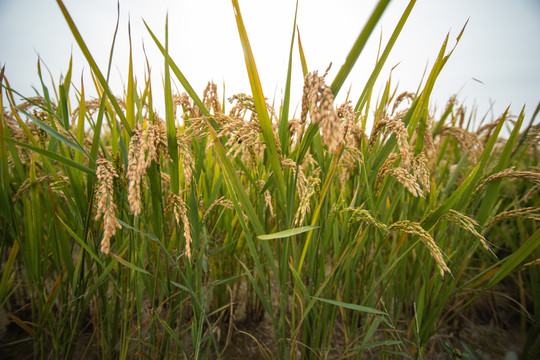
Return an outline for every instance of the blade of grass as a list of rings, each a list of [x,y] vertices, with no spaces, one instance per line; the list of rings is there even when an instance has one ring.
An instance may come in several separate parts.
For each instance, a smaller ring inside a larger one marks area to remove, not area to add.
[[[340,144],[337,149],[335,154],[328,174],[323,185],[320,197],[316,208],[313,214],[312,219],[311,227],[315,227],[319,216],[322,205],[324,201],[334,175],[338,162],[343,150],[343,144]],[[314,230],[309,230],[302,252],[298,265],[297,273],[300,274],[303,266],[305,257],[307,253],[312,235]]]
[[[92,175],[95,175],[95,171],[75,161],[70,159],[47,150],[14,140],[10,138],[2,137],[5,140],[9,142],[20,146],[28,149],[45,156],[53,160],[55,160],[63,164],[79,170]]]
[[[133,264],[132,264],[121,257],[111,252],[110,255],[115,259],[121,264],[135,271],[142,273],[146,275],[150,275],[150,273],[143,269],[138,267]]]
[[[0,187],[0,203],[2,206],[2,213],[6,221],[10,224],[13,222],[12,215],[12,207],[7,195],[10,188],[10,181],[11,177],[9,172],[8,159],[8,153],[9,149],[6,145],[4,138],[6,135],[4,130],[5,118],[4,120],[3,91],[4,73],[5,67],[4,65],[0,70],[0,176],[1,180]],[[16,162],[15,157],[13,157],[15,162]]]
[[[254,58],[244,24],[242,18],[237,0],[232,0],[236,20],[241,42],[243,48],[245,61],[255,106],[262,132],[268,155],[273,172],[277,180],[277,186],[279,197],[283,202],[282,203],[286,204],[285,199],[285,182],[281,165],[272,128],[272,124],[267,111],[265,98],[263,92]]]
[[[300,34],[298,26],[297,25],[298,39],[299,55],[300,57],[302,69],[303,76],[304,78],[307,76],[308,72],[308,68],[304,52],[303,47],[301,41]]]
[[[297,228],[291,229],[290,229],[270,234],[262,235],[257,236],[258,239],[263,240],[269,240],[287,238],[292,236],[301,234],[315,229],[319,228],[319,226],[305,226]]]
[[[326,275],[324,280],[317,290],[313,296],[308,296],[308,291],[300,276],[299,272],[297,272],[293,263],[289,264],[289,268],[293,277],[295,281],[295,292],[303,291],[302,293],[308,301],[304,307],[300,321],[296,324],[296,328],[292,336],[293,339],[297,337],[298,334],[302,327],[301,326],[305,320],[316,302],[315,297],[319,297],[328,284],[330,283],[335,273],[339,266],[342,262],[345,257],[349,252],[349,244],[347,244],[339,258],[331,269],[330,273]]]
[[[409,4],[402,15],[383,52],[368,80],[355,107],[355,111],[361,111],[366,103],[369,95],[373,89],[377,78],[385,63],[389,55],[411,12],[417,0],[411,0]]]
[[[461,197],[478,173],[480,169],[480,164],[478,164],[470,173],[465,180],[453,194],[449,197],[435,210],[426,215],[424,219],[421,222],[422,227],[427,231],[433,227],[437,222],[439,218],[449,211],[457,202]]]
[[[83,77],[81,73],[81,91],[78,109],[78,113],[76,133],[76,141],[79,145],[84,143],[85,131],[85,122],[86,104],[84,86]],[[77,162],[82,163],[83,159],[82,155],[85,154],[91,159],[89,154],[78,151],[74,155],[74,160]]]
[[[26,124],[21,118],[18,113],[14,104],[13,93],[9,90],[7,96],[8,94],[8,99],[11,110],[11,113],[15,118],[20,128],[22,129],[26,136],[34,146],[34,147],[38,148],[38,143],[31,132]],[[57,181],[60,180],[59,176],[55,170],[53,166],[47,157],[42,157],[45,166],[52,175]],[[21,166],[22,174],[22,178],[26,178],[27,176],[22,169],[22,162],[19,160]],[[11,139],[7,141],[11,144],[15,140]],[[18,153],[15,148],[12,153],[13,154]],[[28,144],[24,144],[23,147]],[[16,158],[18,159],[18,154]]]
[[[133,75],[133,65],[132,52],[131,29],[130,20],[128,20],[128,36],[129,50],[128,73],[128,77],[126,93],[125,109],[126,113],[125,114],[127,123],[129,124],[132,129],[135,125],[135,111],[134,92],[136,91],[135,86],[135,81]]]
[[[434,87],[435,83],[443,68],[457,46],[466,28],[468,21],[467,21],[458,35],[453,48],[445,55],[449,34],[446,37],[441,48],[422,92],[419,97],[418,102],[413,110],[407,113],[403,120],[408,127],[409,137],[411,137],[420,121],[419,132],[419,136],[421,140],[416,142],[415,153],[419,153],[423,145],[423,139],[426,125],[429,102],[429,98]]]
[[[124,114],[118,103],[112,93],[110,89],[107,81],[99,69],[89,50],[69,13],[62,0],[57,0],[57,3],[60,8],[67,23],[73,35],[96,77],[98,78],[100,84],[107,95],[116,112],[116,114],[124,126],[130,137],[132,132],[131,126],[128,123]]]
[[[171,158],[171,171],[170,175],[171,181],[171,189],[174,194],[179,194],[179,168],[178,149],[174,113],[172,95],[170,73],[170,58],[168,55],[168,15],[165,22],[165,66],[164,93],[165,101],[166,125],[169,154]]]
[[[275,316],[273,313],[271,305],[268,299],[268,293],[266,288],[264,293],[262,289],[261,289],[257,282],[245,264],[237,258],[237,260],[244,269],[246,275],[250,281],[256,293],[259,297],[263,306],[270,316],[275,325]]]
[[[1,279],[0,282],[0,307],[3,308],[4,304],[7,299],[7,296],[13,282],[14,278],[14,274],[12,271],[15,260],[19,249],[19,245],[17,241],[14,241],[12,246],[7,260],[3,266]]]
[[[91,158],[96,162],[100,143],[101,133],[102,128],[103,118],[105,114],[107,94],[102,87],[100,88],[98,82],[95,82],[99,98],[101,99],[96,122],[93,128],[94,133],[92,141],[92,145],[90,153]],[[106,80],[108,82],[112,65],[112,61],[116,39],[118,31],[120,15],[119,2],[117,8],[117,20],[109,54],[109,58],[107,70],[107,75]],[[93,181],[90,179],[88,189],[92,189],[90,185],[93,185]],[[95,164],[90,165],[95,169]],[[92,72],[94,81],[95,80],[95,76]]]
[[[485,190],[485,197],[483,200],[476,219],[479,225],[483,226],[487,220],[500,194],[500,190],[502,183],[502,178],[488,184]],[[507,168],[516,142],[524,119],[524,108],[523,108],[514,126],[514,128],[509,138],[506,143],[502,153],[497,164],[493,170],[493,173],[499,172]]]
[[[70,131],[66,129],[66,132],[71,136],[72,140],[59,133],[59,131],[41,121],[38,117],[34,116],[25,110],[20,108],[18,111],[23,114],[42,129],[54,138],[59,141],[86,155],[88,155],[86,151],[80,144],[77,140],[75,136],[72,135]],[[18,95],[19,95],[24,99],[28,101],[32,101],[23,97],[18,92],[14,91]],[[53,113],[51,116],[55,116]]]
[[[522,134],[521,134],[519,139],[518,144],[512,154],[512,158],[513,158],[518,154],[525,150],[526,150],[526,146],[523,146],[526,144],[526,140],[535,122],[535,120],[537,116],[540,112],[540,101],[537,105],[529,122],[529,124]]]
[[[15,315],[11,313],[8,312],[7,315],[13,322],[27,333],[33,338],[37,337],[36,333],[29,325],[29,324],[35,326],[35,324],[24,321]]]
[[[88,253],[96,263],[103,267],[103,264],[98,254],[91,249],[76,233],[75,231],[68,226],[60,216],[57,216],[58,221],[64,226],[66,230],[81,247],[88,252]]]
[[[388,315],[387,313],[376,309],[351,303],[347,303],[339,301],[328,299],[317,297],[313,297],[313,299],[333,305],[340,307],[346,308],[352,310],[357,311],[374,314],[381,315]]]
[[[290,136],[288,130],[288,122],[290,99],[290,93],[292,70],[292,65],[293,49],[294,45],[296,24],[298,5],[298,0],[296,2],[295,13],[292,32],[291,39],[287,72],[284,96],[281,114],[280,121],[278,129],[278,133],[281,146],[281,152],[286,156],[288,148]]]
[[[390,0],[380,0],[374,10],[363,29],[359,35],[353,47],[347,56],[345,63],[342,66],[331,85],[332,92],[336,97],[338,93],[353,67],[375,27],[377,23],[382,16],[386,8],[390,2]]]
[[[517,269],[518,267],[525,259],[528,256],[540,246],[540,229],[537,229],[525,242],[515,251],[504,260],[502,265],[491,279],[486,286],[488,289],[492,287],[509,275],[513,271]]]
[[[478,183],[485,172],[488,164],[488,162],[498,138],[501,130],[508,114],[509,108],[507,108],[493,132],[488,141],[480,157],[478,164],[480,167],[475,177],[468,186],[468,187],[464,192],[457,205],[456,206],[455,210],[460,211],[466,207],[471,199],[473,198],[472,194]]]
[[[143,20],[144,23],[148,31],[155,43],[158,48],[164,57],[168,58],[170,68],[178,79],[188,94],[193,100],[195,104],[201,111],[205,117],[209,117],[212,115],[210,113],[188,81],[187,79],[176,65],[174,61],[170,58],[165,48],[159,41],[150,28],[147,23]],[[217,128],[217,123],[216,125],[215,120],[212,124],[214,128]]]

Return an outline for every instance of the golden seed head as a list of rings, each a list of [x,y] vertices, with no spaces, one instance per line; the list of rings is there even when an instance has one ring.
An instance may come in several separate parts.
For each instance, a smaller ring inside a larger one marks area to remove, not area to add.
[[[267,207],[269,209],[271,217],[272,216],[274,216],[274,213],[272,203],[272,199],[271,194],[269,190],[265,190],[264,193],[265,203],[265,207]],[[266,182],[267,181],[262,180],[258,180],[257,183],[257,187],[260,189],[258,190],[262,190]]]
[[[207,86],[204,91],[203,94],[203,100],[202,98],[203,103],[208,109],[212,109],[215,115],[222,112],[221,105],[217,92],[217,85],[212,82],[208,82]]]
[[[409,100],[409,103],[412,103],[414,101],[415,95],[414,93],[408,92],[403,92],[394,100],[394,104],[392,110],[392,114],[394,114],[394,113],[401,103],[405,100]]]
[[[424,150],[426,154],[426,155],[429,159],[435,152],[435,148],[433,136],[431,129],[431,122],[428,122],[426,128],[424,136]]]
[[[171,193],[167,200],[168,204],[164,211],[167,212],[172,208],[174,215],[176,221],[178,225],[182,224],[184,232],[183,232],[186,243],[186,256],[191,260],[192,256],[192,252],[191,248],[192,242],[189,219],[187,215],[187,207],[183,199],[177,194]]]
[[[189,145],[191,141],[186,132],[181,132],[177,131],[177,145],[180,157],[182,161],[182,167],[183,171],[184,179],[186,186],[189,186],[191,183],[193,171],[192,171],[194,164],[193,158],[191,154]]]
[[[384,180],[389,171],[394,165],[398,159],[399,155],[395,153],[390,153],[389,155],[383,164],[379,169],[376,179],[374,187],[376,191],[380,189]]]
[[[96,173],[98,181],[98,186],[97,195],[98,199],[96,220],[103,216],[104,226],[104,232],[101,244],[101,250],[104,254],[108,254],[110,250],[110,238],[115,235],[117,228],[121,228],[121,226],[117,221],[115,215],[116,205],[114,201],[114,197],[113,178],[118,176],[111,162],[103,158],[96,161],[97,166]]]
[[[131,210],[136,216],[140,214],[141,209],[140,204],[140,187],[142,178],[146,172],[146,169],[149,164],[150,158],[146,160],[146,151],[149,147],[149,143],[147,137],[148,129],[143,131],[140,124],[136,124],[133,130],[133,134],[130,140],[128,156],[128,170],[127,177],[129,181],[128,198]]]
[[[424,152],[420,152],[417,156],[413,158],[412,165],[412,172],[414,176],[418,182],[423,188],[426,193],[429,193],[430,189],[430,174],[429,170],[427,166],[427,159]]]
[[[370,143],[369,148],[371,150],[379,138],[379,136],[382,132],[383,128],[385,128],[386,132],[393,133],[396,137],[404,168],[409,169],[411,162],[411,155],[410,146],[408,142],[408,133],[403,122],[400,119],[401,114],[399,112],[394,119],[385,118],[377,120],[374,125],[370,137]]]
[[[310,209],[309,202],[311,198],[317,191],[317,189],[320,184],[320,179],[316,178],[312,178],[310,177],[308,185],[306,190],[302,197],[301,197],[299,206],[295,215],[294,222],[294,226],[301,226],[304,221],[305,215]]]
[[[298,190],[298,195],[301,200],[304,197],[308,189],[309,181],[303,171],[302,166],[297,164],[294,160],[290,159],[285,159],[281,161],[282,167],[291,169],[297,179],[296,185]],[[307,209],[309,212],[309,202],[307,205]]]
[[[537,185],[540,185],[540,173],[535,172],[531,171],[516,171],[514,166],[503,170],[499,172],[493,174],[484,179],[481,183],[476,189],[477,192],[485,188],[489,183],[506,177],[524,180]]]
[[[352,211],[351,218],[350,217],[349,227],[356,223],[361,222],[365,223],[367,227],[368,226],[374,226],[379,229],[386,231],[388,230],[388,227],[383,223],[374,218],[368,210],[359,208],[347,208],[342,211]]]
[[[170,161],[165,127],[164,125],[164,121],[156,117],[155,121],[150,123],[147,129],[148,137],[148,149],[149,151],[147,160],[148,164],[152,161],[159,163],[161,154],[164,157],[165,161]]]
[[[476,134],[470,132],[466,130],[461,127],[449,126],[443,126],[440,130],[439,135],[442,136],[446,135],[450,136],[455,139],[460,146],[468,153],[470,157],[472,162],[475,163],[480,156],[483,150],[483,148]]]
[[[307,74],[304,83],[304,90],[302,100],[302,107],[300,123],[303,130],[307,122],[307,116],[310,112],[311,123],[318,124],[323,141],[328,147],[331,152],[335,152],[340,142],[340,136],[341,121],[334,107],[334,96],[330,87],[327,86],[324,79],[328,71],[321,77],[318,76],[318,71]]]
[[[480,227],[478,223],[473,219],[457,211],[450,209],[443,217],[447,219],[458,225],[462,228],[472,233],[481,243],[484,248],[490,252],[496,257],[495,253],[492,250],[484,236],[479,233],[476,228]]]
[[[355,112],[351,104],[351,101],[348,101],[343,104],[337,109],[337,116],[342,120],[340,134],[340,138],[345,142],[351,147],[359,147],[361,140],[365,135],[364,129],[362,129],[361,124],[356,122],[356,118],[359,114],[359,112]]]
[[[256,111],[253,97],[243,93],[233,95],[229,100],[230,104],[235,103],[229,112],[229,117],[233,118],[244,119],[244,118],[248,111],[252,114],[250,119],[253,120],[256,115]]]
[[[202,113],[197,105],[196,106],[189,96],[185,92],[181,94],[173,96],[173,107],[175,116],[176,116],[177,106],[181,106],[183,109],[184,118],[200,118],[202,115]]]
[[[233,209],[233,202],[223,196],[216,200],[208,207],[204,213],[203,218],[203,222],[211,212],[216,206],[222,206],[227,209]]]
[[[425,244],[429,251],[433,259],[437,262],[440,274],[443,278],[446,272],[451,273],[443,258],[442,252],[430,234],[425,230],[422,227],[419,223],[413,222],[407,220],[403,220],[394,223],[389,226],[388,230],[393,231],[395,230],[405,232],[412,235],[418,235],[421,241]]]
[[[502,212],[493,217],[484,227],[486,229],[488,228],[497,222],[510,218],[519,217],[533,220],[540,221],[540,207],[526,207],[524,208],[516,209]]]
[[[394,120],[389,120],[386,124],[386,130],[395,134],[398,142],[398,145],[402,159],[403,165],[406,169],[409,169],[411,161],[410,148],[408,142],[408,133],[405,127],[405,125],[402,121]]]
[[[388,174],[392,176],[406,188],[413,196],[418,197],[423,197],[423,192],[416,180],[415,177],[408,172],[404,168],[399,167],[395,168],[388,169]]]

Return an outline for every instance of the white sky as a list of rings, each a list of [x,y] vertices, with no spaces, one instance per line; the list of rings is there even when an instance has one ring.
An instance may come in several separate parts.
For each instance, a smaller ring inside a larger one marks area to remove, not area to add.
[[[416,91],[426,66],[430,70],[446,34],[450,33],[450,49],[465,22],[470,19],[465,33],[438,80],[432,98],[433,104],[442,109],[452,94],[459,92],[458,99],[470,109],[476,104],[480,116],[485,115],[493,102],[493,113],[488,114],[488,120],[501,114],[508,105],[516,115],[525,104],[528,121],[540,99],[540,0],[418,0],[408,21],[390,56],[375,88],[375,98],[382,90],[392,67],[399,63],[392,73],[393,85],[399,84],[399,91]],[[240,92],[251,93],[231,2],[226,0],[172,1],[120,0],[120,26],[114,54],[111,84],[113,92],[122,97],[122,80],[127,78],[128,53],[127,25],[130,18],[136,77],[142,87],[145,72],[144,45],[152,67],[152,83],[156,106],[163,102],[159,95],[162,90],[163,59],[144,27],[142,19],[146,21],[157,36],[163,41],[165,16],[169,14],[169,49],[171,56],[200,95],[209,80],[216,82],[221,93],[225,82],[227,97]],[[38,55],[49,68],[56,83],[62,74],[66,74],[71,53],[74,64],[73,82],[79,89],[81,73],[85,74],[85,88],[87,92],[92,88],[88,66],[54,0],[0,0],[0,66],[5,65],[5,74],[12,87],[27,96],[34,96],[33,86],[41,90],[36,67]],[[326,82],[331,83],[376,4],[375,0],[300,0],[297,21],[309,69],[323,73],[329,63],[334,63]],[[291,0],[256,1],[238,0],[257,64],[265,96],[280,102],[284,90],[295,3]],[[117,2],[112,0],[65,0],[65,4],[101,70],[105,72],[116,21]],[[351,85],[351,98],[354,104],[374,66],[380,35],[384,45],[409,1],[393,0],[337,98],[338,104],[344,101],[344,96]],[[299,105],[303,81],[296,43],[293,58],[292,111]]]

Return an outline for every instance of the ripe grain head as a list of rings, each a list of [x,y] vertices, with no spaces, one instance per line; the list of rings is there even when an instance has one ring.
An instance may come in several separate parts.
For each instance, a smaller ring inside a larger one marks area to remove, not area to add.
[[[101,243],[101,251],[107,255],[110,251],[110,238],[115,235],[117,228],[121,228],[121,226],[117,221],[115,215],[116,206],[114,199],[113,178],[118,176],[112,164],[109,160],[101,158],[96,161],[97,166],[96,173],[98,181],[97,198],[98,196],[96,220],[103,216],[104,226],[103,225],[104,231]]]
[[[444,260],[442,252],[430,234],[418,223],[407,220],[403,220],[394,223],[389,226],[388,231],[401,231],[413,235],[419,236],[420,240],[425,244],[429,251],[433,259],[437,262],[440,274],[443,278],[446,273],[451,273],[450,269],[449,269]]]

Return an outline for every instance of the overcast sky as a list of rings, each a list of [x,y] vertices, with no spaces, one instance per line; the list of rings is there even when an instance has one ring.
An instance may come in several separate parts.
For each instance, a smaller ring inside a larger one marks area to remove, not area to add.
[[[378,96],[388,78],[390,69],[399,63],[392,73],[393,85],[399,85],[399,91],[416,91],[425,69],[430,70],[446,34],[450,33],[449,47],[454,46],[456,37],[469,18],[469,22],[461,40],[438,80],[432,98],[432,106],[443,107],[451,95],[458,93],[458,99],[470,109],[476,104],[480,116],[485,114],[493,103],[493,114],[488,114],[488,120],[501,114],[508,105],[515,115],[526,105],[527,121],[540,100],[540,0],[418,0],[414,9],[376,85],[374,96]],[[158,97],[162,87],[163,61],[143,24],[143,18],[159,38],[164,41],[164,25],[167,12],[169,17],[169,47],[171,56],[200,95],[209,80],[216,82],[221,92],[225,83],[226,98],[235,93],[250,92],[249,84],[231,2],[226,0],[174,1],[120,0],[120,27],[113,62],[111,87],[118,96],[122,96],[122,81],[127,77],[128,54],[127,23],[130,18],[135,72],[142,87],[145,71],[144,46],[152,67],[152,84],[157,107],[162,100]],[[49,68],[56,82],[67,70],[71,53],[74,61],[73,83],[79,88],[81,74],[85,73],[85,87],[88,93],[91,87],[88,67],[54,0],[0,0],[0,66],[5,65],[5,74],[13,87],[27,96],[34,96],[32,86],[40,88],[36,67],[38,55]],[[297,20],[309,70],[322,72],[333,62],[327,83],[331,83],[376,4],[374,0],[300,0]],[[240,5],[266,97],[279,103],[284,89],[295,4],[293,0],[256,1],[239,0]],[[106,69],[117,13],[117,2],[112,0],[64,0],[65,4],[102,71]],[[409,1],[394,0],[390,4],[366,48],[341,91],[338,103],[342,102],[347,91],[351,86],[351,99],[355,102],[374,66],[380,37],[385,43]],[[303,82],[297,47],[293,59],[293,112],[300,100]]]

